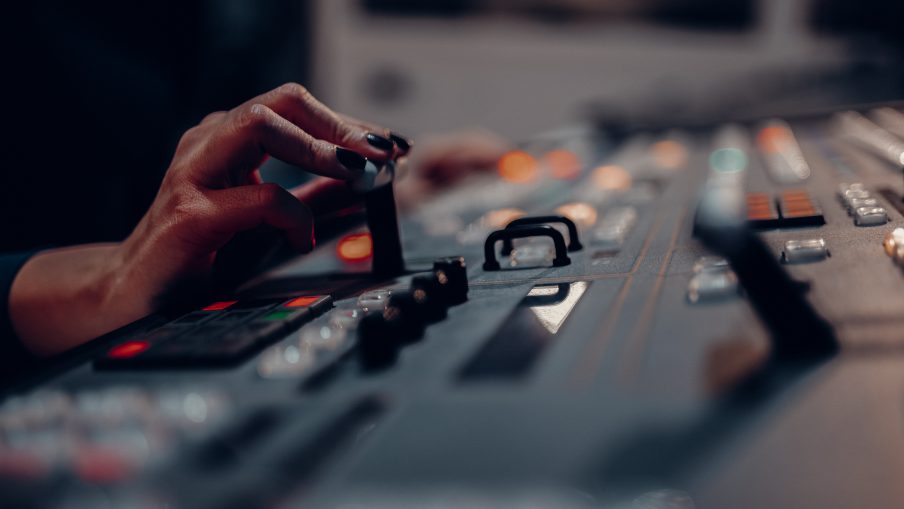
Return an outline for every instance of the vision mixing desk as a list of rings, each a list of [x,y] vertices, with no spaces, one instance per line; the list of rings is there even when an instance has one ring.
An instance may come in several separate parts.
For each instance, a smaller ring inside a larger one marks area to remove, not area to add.
[[[904,116],[898,104],[790,118],[768,118],[702,128],[640,130],[614,135],[589,126],[557,130],[535,138],[500,160],[497,174],[476,176],[395,221],[391,168],[383,168],[367,198],[370,232],[362,225],[253,279],[232,296],[178,316],[152,316],[89,344],[46,380],[7,396],[0,408],[0,490],[3,507],[641,508],[888,508],[904,506]]]

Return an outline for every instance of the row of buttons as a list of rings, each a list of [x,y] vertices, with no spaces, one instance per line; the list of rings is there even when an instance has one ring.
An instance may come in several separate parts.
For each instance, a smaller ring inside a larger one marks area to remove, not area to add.
[[[856,226],[869,226],[882,225],[888,222],[887,210],[881,206],[876,198],[872,197],[863,184],[859,183],[842,184],[839,186],[838,193],[840,200],[852,217]]]
[[[106,484],[125,481],[147,468],[165,462],[187,439],[204,440],[231,415],[231,403],[220,391],[205,389],[150,389],[130,386],[113,386],[100,389],[87,389],[74,392],[40,391],[10,398],[0,406],[0,477],[14,479],[42,479],[55,475],[75,477],[84,482]]]
[[[201,367],[236,364],[266,344],[297,328],[332,305],[329,296],[302,296],[291,299],[216,302],[198,311],[190,313],[164,326],[132,338],[111,348],[104,357],[94,362],[97,368]]]
[[[785,190],[779,196],[777,202],[765,193],[750,193],[746,194],[747,217],[748,223],[752,226],[759,229],[810,226],[820,226],[825,224],[823,213],[808,192],[804,190]]]

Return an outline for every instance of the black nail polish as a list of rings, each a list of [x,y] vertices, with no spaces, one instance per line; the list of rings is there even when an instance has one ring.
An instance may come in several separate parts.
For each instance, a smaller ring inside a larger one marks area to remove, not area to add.
[[[366,139],[369,144],[381,150],[386,151],[391,151],[394,145],[392,141],[388,139],[373,133],[369,133],[366,135]]]
[[[409,139],[393,132],[394,133],[390,133],[390,137],[394,143],[398,146],[401,151],[406,152],[410,150],[412,143]]]
[[[363,171],[367,162],[367,159],[361,155],[353,151],[337,146],[336,149],[336,156],[339,162],[344,166],[349,169],[357,171]]]

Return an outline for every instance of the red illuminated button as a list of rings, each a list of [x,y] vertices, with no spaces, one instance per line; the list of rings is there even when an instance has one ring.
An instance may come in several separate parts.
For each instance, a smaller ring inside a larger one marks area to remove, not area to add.
[[[239,301],[233,300],[231,301],[223,301],[215,302],[202,309],[204,311],[217,311],[224,310],[232,306]]]
[[[147,350],[150,346],[150,342],[146,341],[137,340],[135,341],[129,341],[118,345],[114,347],[108,352],[107,357],[115,359],[125,359],[134,357]]]
[[[288,308],[292,308],[307,307],[313,304],[324,297],[320,296],[304,296],[302,297],[298,297],[291,300],[284,304],[284,307]]]

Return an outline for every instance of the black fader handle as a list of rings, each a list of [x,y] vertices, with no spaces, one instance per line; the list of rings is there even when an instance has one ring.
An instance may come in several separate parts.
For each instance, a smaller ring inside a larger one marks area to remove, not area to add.
[[[568,252],[580,251],[583,247],[578,237],[578,231],[576,225],[571,219],[558,215],[548,215],[546,216],[534,216],[518,218],[507,224],[506,229],[514,227],[529,225],[537,225],[553,223],[561,223],[567,227],[569,236]],[[503,243],[501,253],[506,256],[510,255],[513,250],[513,243],[511,239],[506,239]]]
[[[501,269],[495,253],[495,244],[499,241],[504,241],[519,238],[540,237],[544,236],[551,238],[554,244],[556,256],[553,261],[553,266],[564,266],[570,264],[570,259],[567,254],[567,248],[562,234],[550,225],[538,225],[513,226],[491,232],[488,236],[484,246],[485,261],[483,265],[484,271],[492,271]]]

